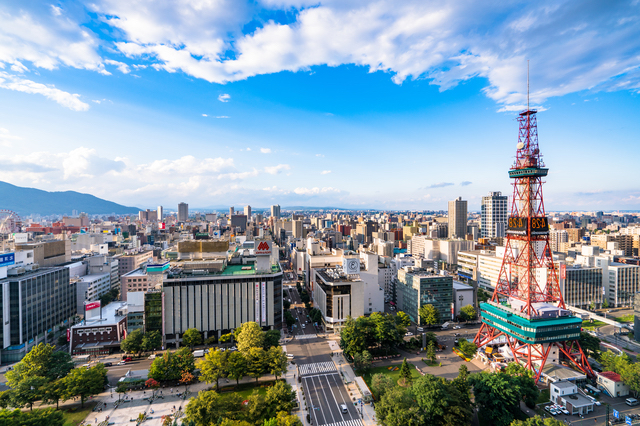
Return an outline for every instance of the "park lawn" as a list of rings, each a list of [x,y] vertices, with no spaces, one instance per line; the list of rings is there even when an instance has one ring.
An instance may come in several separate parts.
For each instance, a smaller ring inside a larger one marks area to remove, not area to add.
[[[400,377],[400,370],[394,371],[389,371],[387,367],[382,366],[380,367],[375,367],[370,369],[368,373],[367,373],[362,376],[366,383],[369,388],[371,388],[371,382],[373,375],[380,373],[384,373],[393,379],[395,384]],[[422,375],[418,372],[413,364],[409,364],[409,365],[413,379],[420,377]],[[401,367],[401,363],[393,366],[394,367]]]
[[[596,320],[592,322],[589,320],[584,320],[582,323],[582,327],[585,328],[591,329],[603,326],[608,325],[608,324],[601,321]]]
[[[548,388],[546,389],[541,390],[539,396],[537,400],[537,404],[544,404],[550,402],[550,391]]]
[[[96,403],[92,401],[93,402],[85,402],[85,407],[80,409],[80,404],[72,406],[70,409],[64,408],[61,409],[64,417],[64,421],[63,426],[77,426],[84,420],[88,417]]]
[[[634,321],[634,315],[632,314],[628,314],[617,318],[615,318],[615,321],[622,323],[629,323]]]

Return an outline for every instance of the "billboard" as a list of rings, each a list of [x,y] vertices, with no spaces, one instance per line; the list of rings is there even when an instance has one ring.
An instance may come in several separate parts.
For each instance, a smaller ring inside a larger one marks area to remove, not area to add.
[[[560,268],[560,271],[561,279],[566,279],[566,264],[562,264]]]
[[[99,301],[97,301],[95,302],[86,303],[85,306],[85,311],[87,311],[99,308],[101,307],[101,302]]]
[[[267,321],[266,314],[267,307],[266,309],[266,282],[262,282],[262,296],[261,300],[262,304],[262,325],[266,325]]]
[[[257,246],[255,250],[255,254],[258,255],[271,255],[272,251],[272,242],[270,241],[260,241]]]
[[[15,253],[3,253],[5,254],[0,254],[0,266],[7,266],[15,264]]]
[[[260,310],[260,286],[258,282],[256,282],[255,285],[255,319],[256,323],[260,323],[260,314],[259,316]]]
[[[161,230],[165,230],[166,228],[166,224],[164,222],[160,222],[158,225],[158,229]]]

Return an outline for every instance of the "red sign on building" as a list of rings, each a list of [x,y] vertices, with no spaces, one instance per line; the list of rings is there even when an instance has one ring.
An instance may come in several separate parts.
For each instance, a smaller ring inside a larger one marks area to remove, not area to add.
[[[256,256],[257,255],[271,255],[272,250],[271,246],[271,242],[265,241],[260,241],[255,251]]]
[[[99,301],[88,303],[85,306],[85,311],[87,311],[99,308],[100,308],[101,305]]]

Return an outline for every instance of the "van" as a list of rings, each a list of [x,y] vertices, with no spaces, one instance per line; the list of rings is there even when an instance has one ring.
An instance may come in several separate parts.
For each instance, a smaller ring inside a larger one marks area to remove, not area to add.
[[[343,414],[347,414],[348,412],[347,406],[344,404],[340,404],[340,408]]]
[[[639,404],[639,401],[637,399],[633,398],[627,398],[625,401],[626,404],[630,406],[634,406]]]

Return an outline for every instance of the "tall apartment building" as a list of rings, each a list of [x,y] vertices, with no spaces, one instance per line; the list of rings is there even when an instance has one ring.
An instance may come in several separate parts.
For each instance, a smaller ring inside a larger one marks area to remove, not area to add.
[[[158,206],[157,209],[157,220],[159,221],[163,221],[164,217],[163,206]]]
[[[465,238],[467,230],[467,201],[462,199],[460,196],[458,199],[448,202],[448,238]]]
[[[280,218],[281,217],[280,206],[281,205],[272,205],[271,208],[271,216],[275,218],[276,220]]]
[[[252,212],[251,207],[252,206],[248,205],[244,207],[244,213],[247,218],[247,221],[250,222],[251,222]]]
[[[504,237],[508,220],[508,196],[502,196],[501,192],[489,192],[489,196],[482,196],[481,215],[481,236],[484,238],[493,238]]]
[[[189,216],[188,205],[187,203],[182,202],[178,204],[178,213],[177,218],[178,222],[186,222]]]
[[[69,269],[65,267],[38,268],[31,264],[32,272],[23,267],[15,268],[13,272],[9,270],[8,275],[0,280],[0,319],[3,323],[0,327],[0,340],[2,344],[1,359],[2,363],[13,363],[21,360],[31,349],[35,345],[44,341],[48,331],[56,327],[66,327],[76,313],[76,284],[69,281]]]
[[[565,247],[562,243],[567,243],[569,240],[569,236],[568,232],[564,229],[550,229],[549,233],[551,248],[552,252],[564,252]]]
[[[586,267],[576,264],[567,264],[563,261],[559,261],[559,267],[560,271],[559,278],[560,289],[566,304],[583,309],[589,309],[592,303],[596,309],[600,308],[604,299],[603,292],[603,272],[602,268],[596,267]]]
[[[412,268],[405,268],[398,271],[398,275],[395,287],[398,309],[408,314],[413,321],[419,322],[419,308],[426,304],[433,304],[440,313],[440,317],[442,322],[448,321],[451,317],[453,298],[453,277],[449,275],[443,275],[437,274],[432,270]]]

